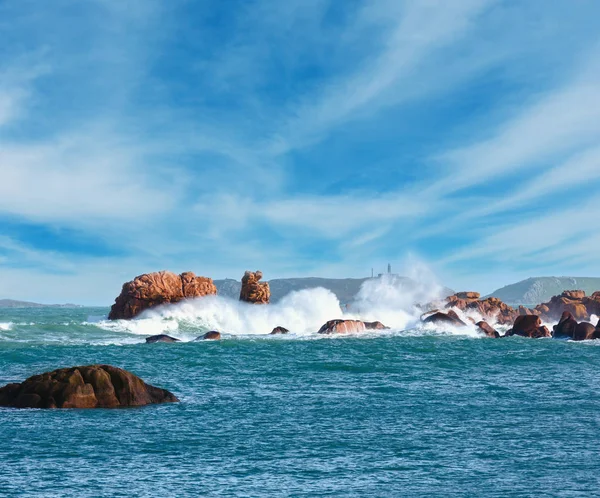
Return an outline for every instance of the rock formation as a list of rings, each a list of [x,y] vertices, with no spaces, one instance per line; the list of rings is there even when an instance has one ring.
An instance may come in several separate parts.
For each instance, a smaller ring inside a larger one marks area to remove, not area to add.
[[[478,292],[460,292],[446,298],[447,303],[445,308],[456,308],[465,311],[476,311],[483,317],[487,319],[495,319],[497,323],[504,325],[512,323],[520,313],[496,298],[491,297],[481,300]]]
[[[210,331],[203,334],[203,335],[196,338],[195,341],[206,340],[220,340],[221,336],[220,332],[216,331]]]
[[[154,335],[146,338],[146,343],[152,343],[165,342],[167,343],[180,342],[180,340],[176,338],[169,336],[165,334],[157,334],[159,335]]]
[[[562,315],[560,320],[558,324],[553,327],[553,337],[564,337],[573,338],[578,323],[571,313],[565,310]]]
[[[560,295],[552,297],[550,301],[536,306],[536,311],[544,317],[548,321],[558,320],[565,311],[571,313],[576,320],[588,320],[592,314],[600,315],[600,292],[595,292],[588,298],[583,290],[572,290],[565,291]]]
[[[186,272],[179,275],[166,271],[161,271],[138,276],[133,280],[124,284],[121,293],[116,299],[112,307],[108,318],[112,320],[119,319],[131,319],[138,315],[145,310],[156,306],[171,303],[175,303],[187,298],[194,298],[218,293],[211,278],[197,277],[193,272]]]
[[[552,336],[548,328],[542,325],[540,317],[535,315],[521,315],[516,318],[512,329],[506,332],[505,336],[519,335],[524,337],[535,338],[550,337]]]
[[[499,332],[498,332],[486,322],[485,321],[481,321],[476,324],[476,325],[480,330],[482,332],[487,336],[493,338],[499,338],[500,336]]]
[[[289,333],[289,330],[283,327],[279,326],[277,326],[272,330],[270,334],[272,335],[281,334],[285,334]]]
[[[466,325],[460,318],[453,310],[450,310],[446,313],[439,311],[435,312],[431,314],[425,318],[422,318],[423,323],[431,323],[435,324],[448,325],[456,327],[465,327]]]
[[[179,401],[171,392],[144,383],[140,378],[127,371],[108,365],[91,365],[56,370],[31,377],[19,384],[8,384],[0,389],[0,406],[20,408],[108,408],[140,406],[156,403],[175,402]]]
[[[588,322],[580,322],[575,328],[572,339],[576,341],[589,340],[596,339],[600,338],[600,334],[596,327],[592,324]]]
[[[270,290],[268,282],[259,282],[262,278],[262,272],[258,271],[254,272],[246,271],[242,279],[242,286],[239,299],[242,301],[254,304],[268,304],[270,300]]]
[[[335,319],[327,322],[319,329],[318,334],[329,334],[336,333],[341,334],[362,332],[368,330],[383,330],[388,328],[380,322],[365,322],[358,320],[351,320]]]

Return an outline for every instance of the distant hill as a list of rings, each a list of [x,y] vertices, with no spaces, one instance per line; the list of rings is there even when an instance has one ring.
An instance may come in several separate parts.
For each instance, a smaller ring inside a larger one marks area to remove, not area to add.
[[[291,292],[318,287],[322,287],[333,292],[341,303],[347,303],[351,302],[359,291],[362,284],[371,278],[352,278],[340,279],[308,277],[304,278],[271,279],[269,282],[271,293],[271,301],[276,302]],[[241,282],[237,280],[229,279],[223,280],[215,280],[214,282],[218,290],[218,294],[236,299],[239,298],[241,287]],[[410,283],[411,279],[407,277],[396,277],[403,282]],[[454,292],[450,289],[446,289],[448,296]]]
[[[53,304],[49,305],[37,303],[7,299],[0,299],[0,308],[42,308],[46,307],[63,308],[69,308],[80,307],[79,305],[71,304]]]
[[[516,304],[531,305],[538,304],[549,301],[552,296],[559,295],[565,290],[584,290],[588,296],[595,291],[600,290],[600,278],[588,277],[534,277],[501,288],[491,293],[490,296],[496,297],[508,304],[514,305]]]

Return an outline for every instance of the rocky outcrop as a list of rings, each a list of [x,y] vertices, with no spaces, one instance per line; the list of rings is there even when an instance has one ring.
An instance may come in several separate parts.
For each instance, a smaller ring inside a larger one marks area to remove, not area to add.
[[[552,335],[548,329],[548,328],[542,325],[540,317],[535,315],[521,315],[516,318],[511,330],[507,331],[506,336],[510,336],[517,335],[530,338],[536,338],[551,337]]]
[[[588,322],[580,322],[575,328],[572,339],[576,341],[591,340],[600,338],[600,331],[592,324]]]
[[[262,272],[258,271],[254,272],[246,271],[242,279],[242,287],[240,293],[240,301],[242,301],[254,304],[268,304],[270,301],[270,290],[268,282],[260,282],[263,276]]]
[[[216,331],[210,331],[203,334],[203,335],[196,338],[195,341],[206,340],[220,340],[221,336],[220,332]]]
[[[558,338],[563,337],[574,338],[575,330],[578,324],[577,320],[573,316],[570,312],[566,311],[562,314],[560,321],[553,328],[553,336]]]
[[[180,340],[176,338],[169,336],[165,334],[157,334],[159,335],[154,335],[146,338],[146,343],[152,343],[165,342],[167,343],[180,342]]]
[[[486,322],[485,321],[481,321],[476,324],[476,325],[479,329],[482,332],[488,337],[495,338],[499,338],[500,336],[499,332],[498,332]]]
[[[478,292],[460,292],[446,298],[447,303],[445,308],[455,308],[464,311],[474,311],[481,315],[484,319],[493,319],[499,324],[504,325],[512,323],[519,314],[516,310],[504,303],[498,298],[491,297],[481,300]]]
[[[319,329],[318,334],[331,334],[335,333],[340,334],[356,333],[368,330],[378,330],[389,329],[380,322],[365,322],[358,320],[353,320],[335,319],[327,322]]]
[[[195,298],[218,293],[211,278],[197,277],[193,272],[186,272],[179,275],[166,271],[161,271],[141,275],[123,285],[121,293],[116,299],[107,318],[112,320],[133,318],[145,310],[164,304],[175,303],[188,298]]]
[[[0,389],[0,406],[20,408],[110,408],[140,406],[157,403],[174,402],[179,401],[173,394],[166,390],[149,385],[133,374],[122,369],[107,365],[92,365],[61,369],[31,377],[19,384],[9,384]]]
[[[433,313],[426,317],[422,319],[423,323],[429,323],[441,325],[448,325],[456,327],[466,327],[466,325],[460,318],[453,310],[450,310],[446,313],[439,311]]]
[[[285,334],[289,333],[289,330],[283,327],[279,326],[277,326],[272,330],[270,334],[273,335],[281,334]]]
[[[548,321],[558,320],[565,311],[571,313],[576,320],[589,320],[592,314],[600,315],[600,292],[594,292],[591,297],[586,296],[584,291],[580,290],[567,290],[556,296],[552,297],[548,303],[538,305],[535,309]]]

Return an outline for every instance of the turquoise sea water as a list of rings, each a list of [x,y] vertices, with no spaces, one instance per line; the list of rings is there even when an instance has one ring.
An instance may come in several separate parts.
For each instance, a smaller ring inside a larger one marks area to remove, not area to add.
[[[326,338],[304,337],[230,336],[219,342],[186,342],[174,344],[144,344],[144,336],[95,323],[108,309],[0,310],[0,385],[20,381],[31,375],[61,367],[105,362],[132,371],[149,383],[171,390],[182,402],[131,409],[103,410],[20,410],[0,408],[0,496],[591,496],[599,494],[600,430],[600,341],[577,343],[559,340],[479,339],[463,335],[395,330],[366,336]]]

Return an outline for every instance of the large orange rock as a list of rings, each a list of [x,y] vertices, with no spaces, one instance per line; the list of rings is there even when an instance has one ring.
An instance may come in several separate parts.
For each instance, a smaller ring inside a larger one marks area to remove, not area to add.
[[[547,327],[542,325],[540,317],[535,315],[519,315],[515,320],[513,328],[504,335],[508,336],[517,335],[525,337],[534,338],[551,337],[551,334]]]
[[[131,373],[119,368],[108,365],[91,365],[61,369],[31,377],[19,384],[8,384],[0,389],[0,406],[20,408],[107,408],[140,406],[157,403],[174,402],[179,401],[173,394],[166,390],[146,384],[143,380]]]
[[[270,290],[268,282],[260,282],[263,275],[261,271],[252,272],[247,270],[242,278],[242,286],[240,294],[240,301],[242,301],[254,304],[268,304],[270,300]]]
[[[476,325],[479,329],[482,332],[487,336],[493,338],[499,338],[500,336],[499,332],[498,332],[486,322],[485,321],[481,321],[476,324]]]
[[[358,320],[353,320],[335,319],[327,322],[319,329],[318,334],[329,334],[336,333],[341,334],[362,332],[368,330],[378,330],[389,329],[380,322],[365,322]]]
[[[180,275],[167,271],[161,271],[141,275],[123,285],[121,293],[116,299],[107,318],[112,320],[119,319],[131,319],[147,309],[160,305],[179,302],[184,299],[201,297],[207,295],[217,294],[217,289],[212,280],[206,277],[197,277],[193,272],[185,272]]]
[[[461,292],[447,298],[446,308],[456,308],[465,311],[471,310],[477,312],[483,317],[487,319],[495,319],[497,323],[504,325],[512,323],[520,313],[504,303],[499,298],[491,297],[481,300],[479,298],[479,293],[473,292]]]
[[[548,303],[540,304],[535,309],[548,321],[559,319],[565,311],[571,313],[576,320],[588,320],[592,314],[600,315],[600,292],[595,292],[589,297],[586,296],[584,291],[578,290],[567,290],[560,295],[552,297]]]

